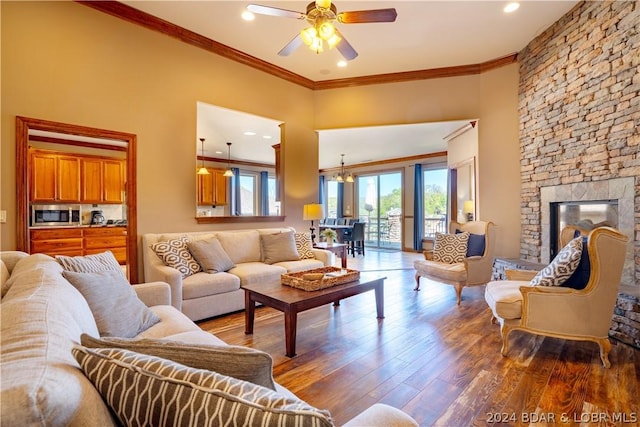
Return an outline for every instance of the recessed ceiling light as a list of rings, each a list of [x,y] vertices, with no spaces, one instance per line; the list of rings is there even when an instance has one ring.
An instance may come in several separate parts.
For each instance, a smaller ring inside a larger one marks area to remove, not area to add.
[[[222,154],[222,151],[217,151],[219,150],[215,151],[216,154]]]
[[[251,12],[247,10],[244,10],[241,15],[243,20],[248,21],[252,21],[255,19],[255,15]]]
[[[256,135],[256,133],[251,131],[245,131],[243,134],[247,136],[251,136]]]
[[[263,135],[263,139],[271,139],[273,138],[269,135]]]
[[[510,2],[504,7],[503,11],[506,13],[510,13],[515,11],[519,8],[520,4],[517,2]]]
[[[347,65],[347,61],[343,60],[339,60],[341,61],[338,61],[337,66],[340,67],[346,67]]]

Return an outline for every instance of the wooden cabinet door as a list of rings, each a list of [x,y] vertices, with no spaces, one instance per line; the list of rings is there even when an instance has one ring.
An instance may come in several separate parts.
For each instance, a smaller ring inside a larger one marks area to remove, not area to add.
[[[211,174],[205,175],[197,175],[197,201],[198,205],[205,205],[212,206],[214,203],[214,177],[212,169],[208,169]]]
[[[30,191],[32,201],[56,201],[56,189],[57,185],[56,174],[56,156],[47,154],[37,153],[32,153],[31,158],[30,182],[31,186]]]
[[[31,230],[30,235],[30,253],[44,253],[52,256],[59,255],[76,256],[83,255],[83,244],[82,233],[80,229],[44,229],[40,230]]]
[[[102,203],[102,161],[98,159],[83,158],[81,164],[81,172],[82,192],[81,201],[87,203]]]
[[[124,162],[121,160],[105,160],[102,162],[103,168],[103,201],[106,203],[124,203],[125,171]]]
[[[76,202],[80,201],[80,158],[73,156],[58,156],[57,161],[57,181],[58,185],[57,198],[58,201],[72,202]]]
[[[215,183],[214,194],[214,199],[213,204],[218,205],[226,205],[228,202],[228,192],[227,177],[224,176],[224,171],[220,170],[216,170],[213,174]]]

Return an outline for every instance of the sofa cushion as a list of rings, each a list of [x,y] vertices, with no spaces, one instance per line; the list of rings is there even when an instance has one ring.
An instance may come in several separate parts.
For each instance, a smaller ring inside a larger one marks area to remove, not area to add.
[[[162,241],[152,244],[151,248],[158,256],[162,260],[164,264],[179,271],[183,278],[201,271],[201,268],[197,261],[192,256],[187,247],[189,240],[185,235],[180,238],[166,241]]]
[[[582,238],[578,237],[570,241],[556,256],[551,263],[537,273],[535,277],[531,280],[531,284],[535,286],[561,286],[574,272],[579,265],[582,252]]]
[[[83,273],[81,272],[92,273],[112,270],[122,272],[120,265],[111,251],[106,251],[102,253],[83,256],[74,256],[76,257],[58,255],[54,258],[59,262],[66,271],[76,272]]]
[[[220,232],[216,235],[225,251],[236,265],[240,263],[255,262],[259,262],[262,260],[261,255],[260,233],[256,230],[247,230],[245,231],[226,231]]]
[[[469,236],[470,233],[466,232],[455,234],[435,233],[435,241],[434,246],[433,261],[452,264],[464,261],[466,255]]]
[[[140,301],[132,287],[121,272],[112,270],[93,273],[80,273],[65,271],[63,276],[80,291],[87,301],[96,321],[100,335],[105,336],[133,337],[161,320]]]
[[[294,233],[294,237],[297,251],[299,255],[299,259],[311,259],[315,258],[313,251],[312,242],[310,233]]]
[[[184,300],[197,298],[231,292],[240,288],[240,280],[237,276],[224,272],[214,274],[201,272],[183,279],[183,298]]]
[[[8,285],[6,288],[5,284],[8,280],[10,276],[9,270],[8,269],[4,262],[5,261],[0,260],[0,281],[1,295],[3,298],[5,294],[8,289]]]
[[[485,300],[495,316],[506,320],[511,319],[517,319],[521,318],[522,312],[522,303],[523,297],[520,288],[524,286],[532,286],[528,281],[518,281],[502,280],[500,281],[493,281],[488,283],[485,288]]]
[[[241,286],[258,283],[263,283],[267,282],[280,281],[280,276],[288,271],[285,268],[280,266],[266,264],[259,262],[253,262],[249,263],[244,263],[236,264],[236,266],[228,272],[237,276],[240,280]]]
[[[321,261],[317,260],[315,259],[304,259],[293,261],[287,261],[279,262],[273,265],[285,268],[287,272],[291,273],[323,267],[324,265]]]
[[[223,420],[231,425],[250,425],[254,426],[293,425],[333,426],[329,412],[319,410],[300,400],[288,398],[267,388],[205,370],[191,368],[168,360],[118,349],[91,349],[75,346],[73,353],[85,373],[93,383],[122,423],[137,425],[214,425]],[[135,393],[138,399],[131,399],[131,393]]]
[[[265,263],[272,264],[283,261],[299,260],[299,254],[296,248],[295,239],[292,232],[281,232],[283,233],[267,234],[261,234],[260,237],[261,241],[263,258]]]
[[[227,271],[234,266],[234,263],[225,251],[217,238],[212,237],[208,239],[203,239],[193,240],[187,243],[187,247],[195,259],[206,273],[214,273]]]
[[[225,345],[188,345],[184,343],[153,339],[134,339],[108,338],[100,339],[83,334],[81,338],[81,345],[90,348],[118,348],[167,359],[194,368],[212,371],[256,384],[275,390],[275,385],[272,375],[273,361],[270,355],[262,351],[246,347]]]

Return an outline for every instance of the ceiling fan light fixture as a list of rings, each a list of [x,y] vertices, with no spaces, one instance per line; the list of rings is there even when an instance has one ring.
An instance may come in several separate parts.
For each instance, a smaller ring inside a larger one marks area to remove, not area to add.
[[[331,38],[331,37],[335,35],[335,28],[333,24],[331,22],[325,21],[318,25],[317,32],[318,34],[322,39],[327,40]]]
[[[341,37],[334,33],[330,38],[326,40],[329,47],[332,48],[336,46],[342,39]]]
[[[315,6],[321,9],[329,9],[331,6],[331,1],[329,0],[316,0],[315,4],[317,5]]]
[[[304,29],[300,32],[300,35],[303,41],[307,46],[311,46],[317,38],[317,32],[315,28],[311,26]]]

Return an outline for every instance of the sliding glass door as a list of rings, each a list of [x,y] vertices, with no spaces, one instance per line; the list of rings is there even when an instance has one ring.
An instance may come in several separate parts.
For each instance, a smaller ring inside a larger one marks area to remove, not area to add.
[[[359,220],[366,223],[365,232],[365,245],[371,247],[400,250],[402,241],[402,177],[400,172],[391,172],[372,175],[357,176],[358,212]]]

